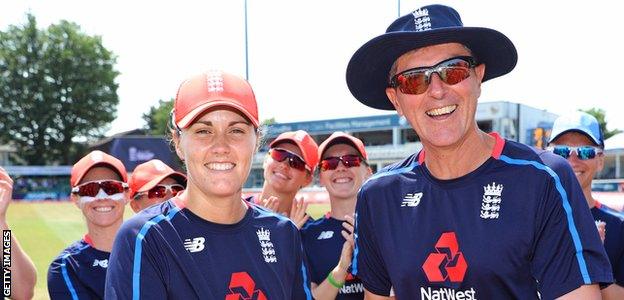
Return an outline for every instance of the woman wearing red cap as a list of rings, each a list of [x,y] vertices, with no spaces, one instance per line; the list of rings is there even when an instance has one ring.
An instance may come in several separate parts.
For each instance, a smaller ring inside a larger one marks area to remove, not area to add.
[[[306,255],[308,259],[312,285],[312,292],[315,299],[364,299],[364,287],[359,279],[352,274],[350,268],[354,245],[352,234],[354,221],[353,216],[355,209],[358,191],[364,182],[372,173],[366,161],[367,157],[364,145],[361,140],[342,132],[335,132],[320,145],[318,152],[320,158],[319,169],[320,183],[326,188],[330,198],[331,212],[317,220],[306,224],[301,230],[302,238]]]
[[[307,271],[303,263],[303,251],[298,230],[290,220],[241,199],[242,187],[249,175],[253,156],[259,143],[258,128],[258,112],[254,94],[249,84],[241,78],[230,74],[216,71],[195,76],[181,84],[175,101],[172,122],[175,128],[173,139],[177,154],[186,164],[188,183],[184,192],[164,203],[147,208],[126,222],[122,227],[115,242],[106,283],[106,299],[311,299]]]
[[[270,149],[263,163],[264,175],[263,190],[259,197],[260,201],[268,208],[288,217],[300,228],[308,221],[309,217],[306,213],[307,204],[301,199],[295,199],[296,194],[304,187],[308,185],[312,182],[314,170],[318,161],[318,147],[316,143],[306,131],[300,130],[282,133],[270,143]]]
[[[177,172],[160,160],[153,159],[137,166],[134,170],[129,180],[130,194],[130,205],[134,212],[136,213],[152,205],[166,201],[180,192],[185,189],[186,183],[186,177],[184,174]]]
[[[124,165],[116,158],[100,151],[93,151],[78,161],[72,168],[70,182],[72,188],[71,199],[81,210],[85,218],[88,232],[83,238],[66,248],[51,264],[48,271],[48,291],[51,299],[102,299],[104,295],[104,285],[108,262],[114,239],[123,221],[124,208],[128,198],[127,174]]]

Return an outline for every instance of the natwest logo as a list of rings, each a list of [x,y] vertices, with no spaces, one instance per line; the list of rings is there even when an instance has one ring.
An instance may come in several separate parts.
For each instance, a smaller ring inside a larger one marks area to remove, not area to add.
[[[468,266],[464,256],[459,250],[459,247],[456,236],[454,232],[445,232],[440,237],[435,246],[436,252],[430,254],[422,266],[422,268],[429,282],[445,282],[448,280],[453,283],[457,283],[462,282]]]
[[[267,298],[263,292],[259,289],[256,289],[255,282],[247,272],[238,272],[232,273],[229,287],[229,293],[226,295],[225,300],[267,300]]]

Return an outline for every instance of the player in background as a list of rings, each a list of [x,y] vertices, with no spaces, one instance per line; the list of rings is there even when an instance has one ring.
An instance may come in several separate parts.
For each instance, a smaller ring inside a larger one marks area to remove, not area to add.
[[[593,197],[591,189],[591,183],[596,174],[601,171],[604,166],[604,144],[603,135],[598,122],[595,117],[584,112],[576,112],[571,114],[560,116],[555,120],[551,134],[548,150],[567,159],[571,166],[581,186],[584,195],[595,221],[600,225],[604,235],[604,246],[610,261],[615,283],[601,290],[603,299],[624,299],[624,219],[621,213],[601,204],[598,200]]]
[[[71,192],[71,199],[82,212],[87,226],[87,232],[83,238],[66,248],[51,264],[48,270],[48,291],[51,299],[102,299],[104,295],[105,276],[109,265],[109,258],[114,239],[123,221],[123,216],[125,205],[128,201],[129,193],[126,170],[122,162],[116,158],[101,151],[94,151],[81,158],[72,168],[70,180]]]
[[[319,169],[320,182],[326,189],[330,199],[331,211],[319,219],[308,223],[301,229],[302,238],[310,270],[312,285],[312,292],[315,299],[364,299],[364,289],[360,280],[351,273],[351,263],[353,251],[353,216],[355,209],[357,197],[357,193],[364,182],[371,174],[371,170],[367,163],[367,155],[364,145],[361,140],[343,132],[335,132],[320,145],[318,152],[320,158]]]
[[[464,27],[459,15],[451,6],[427,5],[395,20],[384,34],[371,39],[355,52],[347,67],[347,84],[352,93],[361,103],[378,109],[395,110],[409,122],[421,141],[423,150],[376,173],[364,184],[357,198],[353,271],[363,282],[367,299],[440,299],[444,298],[481,299],[600,299],[599,286],[613,281],[608,259],[580,187],[568,163],[562,158],[547,151],[537,151],[526,145],[503,139],[496,133],[486,133],[479,129],[475,117],[482,82],[509,73],[515,66],[518,58],[515,46],[505,35],[493,29],[477,27]],[[549,66],[534,72],[556,72],[556,67]],[[545,84],[540,82],[525,82],[521,88],[531,88],[531,84]]]
[[[11,295],[10,299],[31,299],[34,294],[34,287],[36,283],[37,276],[35,267],[32,261],[22,249],[13,232],[11,232],[11,284]],[[6,170],[0,167],[0,230],[11,230],[7,222],[7,210],[12,200],[13,182]]]
[[[306,213],[307,205],[304,198],[296,199],[296,195],[303,187],[307,186],[312,182],[316,166],[318,162],[318,145],[306,131],[298,130],[283,133],[271,142],[269,151],[263,163],[263,172],[264,180],[262,192],[256,199],[248,199],[290,218],[300,228],[310,219]]]
[[[298,229],[289,219],[244,200],[242,196],[242,188],[249,174],[254,154],[260,144],[258,110],[254,94],[248,82],[237,76],[219,71],[211,71],[191,78],[181,84],[174,102],[173,121],[174,127],[173,140],[177,154],[186,164],[187,187],[184,192],[165,202],[143,210],[123,224],[115,241],[106,281],[106,299],[311,299],[309,277],[303,261],[303,250]]]
[[[184,174],[177,172],[160,160],[153,159],[137,166],[132,173],[129,180],[130,194],[130,205],[133,211],[136,213],[152,205],[163,202],[173,197],[185,189],[186,183],[186,177]]]

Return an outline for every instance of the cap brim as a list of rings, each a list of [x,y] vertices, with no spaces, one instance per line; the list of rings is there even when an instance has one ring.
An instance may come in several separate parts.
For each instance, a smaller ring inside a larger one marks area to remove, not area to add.
[[[340,135],[333,138],[325,143],[324,141],[323,143],[319,148],[319,161],[323,156],[324,152],[330,147],[337,144],[345,143],[352,146],[355,150],[356,149],[365,160],[367,159],[367,155],[366,152],[363,153],[356,143],[356,142],[353,137],[351,137],[347,135]]]
[[[86,168],[85,169],[74,181],[75,181],[72,187],[78,186],[82,180],[85,175],[92,169],[95,167],[106,167],[110,169],[116,173],[120,177],[121,181],[126,182],[127,182],[127,176],[123,176],[123,173],[114,165],[108,162],[104,161],[100,161],[92,164]]]
[[[269,148],[273,148],[276,145],[282,143],[291,143],[297,146],[302,154],[302,157],[307,166],[309,167],[311,172],[314,172],[316,166],[315,165],[311,165],[308,163],[310,160],[302,144],[298,141],[294,139],[290,138],[282,138],[280,139],[276,139],[272,141],[269,145]]]
[[[551,136],[548,143],[550,144],[551,143],[558,138],[564,134],[571,132],[576,132],[584,135],[588,137],[590,141],[592,141],[595,145],[600,147],[604,147],[605,146],[601,143],[600,143],[599,139],[593,136],[592,133],[581,129],[575,128],[571,128],[573,129],[567,129]]]
[[[370,107],[385,110],[394,110],[395,108],[386,96],[385,90],[388,86],[388,77],[391,66],[398,57],[411,50],[433,45],[455,42],[466,45],[473,53],[479,64],[486,64],[483,82],[510,72],[515,67],[517,60],[517,52],[512,42],[503,34],[493,29],[476,27],[455,27],[416,32],[392,32],[381,35],[371,40],[358,49],[352,57],[347,68],[346,77],[348,88],[358,101]]]
[[[244,115],[252,122],[253,126],[257,128],[259,126],[259,122],[257,118],[252,115],[249,111],[242,106],[236,103],[237,100],[224,98],[221,100],[217,100],[208,102],[201,105],[195,108],[179,121],[177,123],[178,127],[185,128],[191,125],[201,114],[210,109],[215,107],[222,106],[233,108],[240,112]]]
[[[130,198],[132,199],[137,193],[144,192],[148,191],[158,184],[163,180],[168,177],[171,177],[179,183],[183,185],[185,185],[186,179],[185,175],[181,173],[175,171],[156,177],[150,181],[145,184],[140,188],[136,191],[132,191]]]

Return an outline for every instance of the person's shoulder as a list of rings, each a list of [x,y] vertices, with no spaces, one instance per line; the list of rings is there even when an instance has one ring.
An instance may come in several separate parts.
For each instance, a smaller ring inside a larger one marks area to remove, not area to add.
[[[265,226],[269,226],[275,228],[288,228],[293,229],[298,231],[297,227],[289,218],[282,215],[274,212],[260,205],[253,203],[248,203],[249,209],[253,210],[252,215],[253,220],[257,223]]]
[[[301,229],[302,233],[311,232],[323,227],[327,221],[328,219],[326,215],[323,215],[317,219],[308,221]]]
[[[539,169],[548,171],[549,169],[559,173],[563,171],[567,172],[570,168],[570,166],[566,159],[549,151],[533,147],[513,141],[506,140],[504,149],[500,158],[508,163],[520,165],[531,165]]]
[[[53,260],[56,261],[60,261],[64,259],[69,256],[72,256],[77,255],[81,253],[86,249],[90,247],[91,246],[82,239],[77,241],[76,241],[61,251],[59,255]]]
[[[604,205],[598,201],[596,201],[596,207],[592,208],[592,212],[597,212],[601,221],[603,221],[607,223],[611,223],[620,225],[624,224],[624,213],[621,212]]]
[[[383,184],[385,181],[394,179],[398,175],[399,175],[411,172],[419,165],[418,158],[419,152],[411,155],[403,160],[389,165],[381,169],[364,182],[361,189],[365,190],[372,186],[379,184]]]
[[[119,230],[117,235],[122,236],[130,235],[135,237],[140,231],[152,226],[156,225],[161,221],[177,213],[180,209],[173,201],[169,200],[159,204],[151,206],[139,212],[124,222]]]

